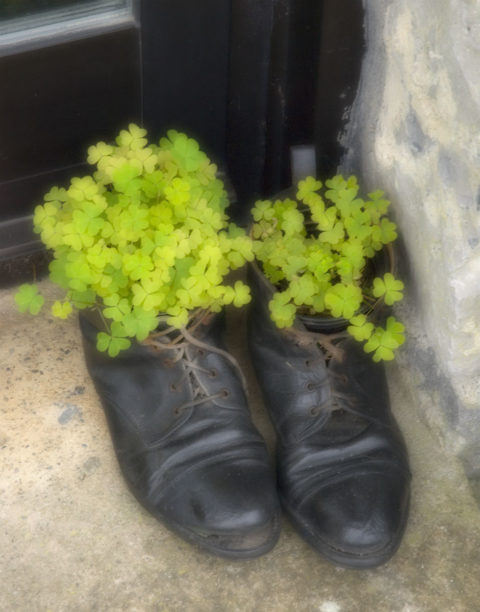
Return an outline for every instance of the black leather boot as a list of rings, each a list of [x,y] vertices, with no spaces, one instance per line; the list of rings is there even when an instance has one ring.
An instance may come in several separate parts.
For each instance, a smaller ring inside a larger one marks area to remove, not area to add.
[[[287,515],[306,540],[327,558],[337,564],[354,568],[374,567],[388,560],[399,546],[406,524],[408,512],[410,475],[405,444],[390,410],[388,390],[383,367],[373,362],[360,345],[343,331],[344,322],[337,320],[337,324],[315,317],[297,317],[293,328],[281,331],[270,319],[268,305],[274,289],[255,265],[250,272],[253,299],[249,316],[249,345],[255,369],[263,391],[265,401],[278,435],[277,452],[277,473],[280,498]]]
[[[252,424],[243,385],[237,368],[222,346],[223,318],[219,315],[204,321],[184,335],[174,331],[161,335],[151,344],[136,343],[113,359],[95,349],[97,328],[90,315],[82,314],[80,320],[87,366],[103,405],[120,467],[129,487],[140,503],[167,526],[184,538],[217,555],[238,558],[255,557],[268,551],[275,545],[279,534],[279,507],[274,478],[263,439]]]

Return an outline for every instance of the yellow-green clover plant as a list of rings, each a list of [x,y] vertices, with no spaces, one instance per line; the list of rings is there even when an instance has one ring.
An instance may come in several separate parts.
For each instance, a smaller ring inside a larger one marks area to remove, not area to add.
[[[384,326],[374,324],[368,317],[380,299],[389,306],[402,299],[403,283],[388,272],[371,280],[365,273],[371,260],[397,237],[396,226],[386,215],[390,204],[381,190],[369,193],[365,199],[360,198],[357,179],[353,176],[347,179],[339,175],[323,183],[310,176],[299,182],[295,198],[257,201],[252,211],[254,222],[252,230],[254,252],[266,276],[277,289],[269,305],[272,320],[281,328],[290,327],[298,313],[313,315],[321,314],[348,320],[347,330],[358,342],[364,342],[364,351],[372,353],[374,362],[394,359],[395,351],[404,341],[404,326],[393,316],[388,316]]]
[[[145,130],[131,123],[127,130],[122,130],[113,145],[102,142],[88,149],[88,162],[96,167],[92,175],[72,179],[68,188],[53,187],[44,197],[44,204],[36,207],[34,213],[34,229],[54,255],[49,267],[50,279],[65,291],[65,298],[54,302],[50,309],[54,316],[66,319],[74,309],[96,308],[104,319],[105,329],[97,334],[97,349],[113,356],[130,346],[131,340],[144,341],[163,321],[178,329],[186,326],[194,313],[206,310],[218,312],[228,303],[240,307],[250,301],[249,288],[239,280],[233,286],[223,283],[226,274],[253,259],[252,243],[245,231],[229,221],[226,212],[228,197],[223,183],[217,176],[217,168],[192,138],[171,129],[158,145],[147,143]],[[37,314],[45,304],[36,284],[25,284],[20,287],[15,297],[19,310]]]

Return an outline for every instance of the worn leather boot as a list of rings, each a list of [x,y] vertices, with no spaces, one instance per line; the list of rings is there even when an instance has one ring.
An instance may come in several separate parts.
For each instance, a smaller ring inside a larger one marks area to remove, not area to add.
[[[103,405],[120,467],[129,487],[140,503],[167,526],[185,539],[221,556],[240,558],[254,557],[269,551],[276,543],[279,533],[279,507],[274,478],[263,439],[252,424],[241,377],[232,357],[222,348],[223,319],[221,315],[203,319],[195,328],[181,333],[170,328],[159,333],[150,344],[136,343],[113,359],[95,349],[98,326],[92,316],[81,314],[80,321],[87,366]]]
[[[249,345],[254,366],[278,437],[277,450],[277,473],[280,498],[284,509],[294,525],[308,542],[327,558],[337,564],[354,568],[374,567],[388,560],[399,546],[407,522],[410,478],[406,448],[401,434],[391,413],[387,385],[383,367],[375,363],[344,330],[345,322],[337,320],[336,325],[327,319],[312,317],[297,317],[293,328],[281,331],[270,319],[268,307],[274,288],[256,266],[252,266],[250,275],[253,298],[249,316]]]

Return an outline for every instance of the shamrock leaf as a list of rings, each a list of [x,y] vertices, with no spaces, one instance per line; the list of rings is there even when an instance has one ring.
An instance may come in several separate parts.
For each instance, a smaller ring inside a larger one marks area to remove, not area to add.
[[[345,227],[349,237],[353,239],[358,239],[363,242],[371,233],[372,229],[370,225],[370,217],[366,212],[358,211],[353,213],[353,215],[344,220]]]
[[[125,315],[129,313],[131,309],[128,301],[126,298],[122,298],[117,294],[113,294],[104,298],[104,303],[107,307],[103,309],[103,313],[106,317],[111,319],[115,321],[122,321]],[[132,333],[127,335],[133,335]]]
[[[368,353],[374,352],[373,359],[376,363],[382,360],[389,361],[394,359],[394,350],[404,343],[404,326],[393,317],[389,317],[387,320],[386,328],[377,327],[373,334],[365,345],[364,350]]]
[[[116,357],[120,351],[127,349],[131,346],[131,341],[126,336],[128,335],[124,327],[119,322],[113,322],[111,326],[111,335],[104,332],[99,332],[97,335],[97,341],[96,346],[99,351],[104,352],[108,350],[109,357]]]
[[[193,139],[189,138],[184,134],[171,130],[168,135],[173,145],[172,148],[172,153],[181,165],[188,172],[195,172],[205,160],[206,156],[199,148],[198,142]]]
[[[31,314],[34,315],[38,314],[44,304],[44,300],[43,296],[39,294],[38,285],[22,284],[15,295],[15,301],[19,311],[23,313],[27,311]]]
[[[86,290],[88,286],[92,284],[95,280],[96,276],[95,272],[91,268],[86,258],[86,256],[81,253],[71,253],[68,257],[65,267],[65,272],[69,278],[69,288],[81,292]]]
[[[131,254],[127,254],[123,256],[123,272],[133,280],[139,280],[146,276],[154,267],[152,260],[149,256],[139,251],[137,251]]]
[[[144,149],[136,150],[132,158],[140,162],[144,170],[149,173],[153,173],[157,164],[158,159],[151,147],[148,147]]]
[[[69,314],[73,311],[72,306],[70,302],[61,302],[58,300],[52,304],[52,312],[53,316],[62,319],[67,319]]]
[[[40,205],[34,208],[34,216],[33,221],[36,233],[42,232],[40,231],[48,226],[53,226],[57,222],[57,218],[60,208],[60,202],[54,201],[48,201],[42,206]]]
[[[190,186],[188,182],[183,180],[179,178],[175,178],[165,189],[165,195],[168,200],[173,204],[179,206],[184,204],[189,201],[190,197]]]
[[[367,321],[367,317],[362,314],[352,317],[350,320],[351,325],[347,327],[347,331],[358,341],[368,340],[371,336],[374,329],[374,325],[370,322]]]
[[[344,237],[344,224],[340,221],[338,221],[329,229],[321,232],[318,238],[319,242],[325,242],[330,244],[335,245],[342,241]]]
[[[362,301],[362,293],[359,287],[352,285],[348,285],[336,284],[325,293],[325,304],[331,312],[334,317],[342,317],[347,319],[351,319],[360,306]]]
[[[314,296],[317,290],[317,286],[314,278],[311,274],[307,273],[292,280],[289,291],[292,299],[297,306],[306,305],[312,305]]]
[[[147,139],[143,137],[147,134],[147,130],[143,129],[132,123],[128,125],[128,130],[122,130],[116,140],[119,145],[130,148],[132,150],[138,150],[142,148],[147,144]]]
[[[383,244],[387,244],[393,242],[397,237],[396,224],[390,221],[385,217],[381,219],[379,229],[380,227],[380,239]]]
[[[250,288],[246,285],[240,281],[236,281],[233,288],[235,293],[233,300],[233,305],[240,308],[250,302],[251,299]]]
[[[128,336],[135,337],[140,342],[146,339],[149,335],[158,325],[158,319],[155,313],[151,310],[147,311],[140,307],[135,307],[132,312],[125,316],[122,321]]]
[[[52,187],[48,193],[44,197],[45,202],[66,202],[68,198],[67,192],[65,188]]]
[[[120,167],[115,169],[112,173],[112,179],[115,190],[121,193],[131,196],[138,194],[139,191],[143,185],[143,181],[139,178],[141,174],[141,170],[137,166],[130,163],[123,163]]]
[[[178,329],[186,326],[188,322],[188,310],[180,305],[175,305],[167,310],[167,313],[169,316],[167,320],[168,324],[169,324]]]
[[[315,199],[316,193],[322,186],[322,182],[317,180],[313,177],[310,176],[305,179],[298,182],[298,188],[296,196],[300,201],[301,200],[307,204],[310,204],[311,201]]]
[[[96,145],[88,147],[88,155],[87,159],[88,163],[92,165],[96,164],[105,157],[110,156],[114,152],[114,148],[102,141]]]
[[[383,278],[375,278],[373,282],[373,295],[378,298],[383,296],[386,304],[390,306],[394,303],[403,299],[403,295],[402,290],[404,289],[404,285],[402,281],[398,280],[390,273],[386,273]]]
[[[95,236],[100,230],[105,223],[104,219],[99,217],[107,206],[105,199],[99,196],[94,196],[94,201],[83,201],[81,208],[73,211],[74,227],[80,233],[87,233],[92,236]]]
[[[281,229],[284,231],[286,236],[295,235],[300,235],[304,228],[304,218],[301,212],[296,209],[291,209],[284,212],[282,221],[281,225]]]
[[[296,315],[296,309],[295,305],[290,303],[290,296],[285,292],[276,292],[269,303],[269,307],[272,319],[276,324],[280,328],[290,327],[293,323]]]
[[[379,215],[384,215],[387,213],[390,203],[390,201],[384,198],[385,193],[381,190],[376,190],[376,191],[369,193],[368,196],[371,200],[367,204],[375,208]]]
[[[329,179],[325,182],[326,187],[328,187],[332,192],[338,191],[346,187],[346,182],[343,176],[341,175],[337,175]]]
[[[258,200],[255,204],[252,210],[252,215],[255,221],[259,221],[263,219],[267,220],[267,221],[271,220],[274,216],[275,212],[270,201],[264,201]]]
[[[153,311],[157,312],[165,306],[165,292],[156,278],[145,277],[140,280],[142,282],[132,285],[132,291],[133,295],[132,302],[134,306],[142,306],[143,310],[148,311]]]
[[[91,200],[94,196],[99,194],[99,187],[90,175],[80,178],[75,177],[71,181],[71,185],[67,193],[70,198],[79,203],[87,200]]]
[[[333,207],[329,207],[323,213],[319,214],[316,220],[318,227],[321,231],[328,231],[332,230],[337,220],[337,210]]]

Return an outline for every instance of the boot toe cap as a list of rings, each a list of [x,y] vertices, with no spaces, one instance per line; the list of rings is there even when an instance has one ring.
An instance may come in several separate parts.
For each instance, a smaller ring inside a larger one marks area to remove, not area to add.
[[[308,541],[328,558],[341,565],[352,567],[374,567],[386,561],[394,554],[400,543],[405,526],[408,512],[408,480],[402,477],[394,478],[380,474],[353,475],[333,485],[326,486],[306,501],[300,511],[295,512],[295,518]]]
[[[163,512],[168,518],[167,524],[175,531],[215,553],[225,556],[252,557],[263,554],[274,547],[279,535],[279,507],[272,473],[262,465],[245,463],[233,465],[217,464],[206,469],[196,469],[177,480],[164,497]]]

